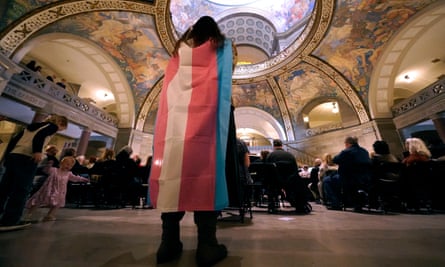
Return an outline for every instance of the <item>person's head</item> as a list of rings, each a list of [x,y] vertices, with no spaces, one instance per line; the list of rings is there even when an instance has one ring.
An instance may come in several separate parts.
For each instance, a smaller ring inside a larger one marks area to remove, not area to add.
[[[320,158],[316,158],[314,161],[314,166],[316,166],[317,167],[321,165],[322,161]]]
[[[55,156],[58,152],[58,148],[54,145],[48,145],[45,150],[46,154],[48,155]]]
[[[71,170],[75,163],[75,158],[71,156],[67,156],[63,158],[62,159],[60,163],[60,167],[59,168],[66,171]]]
[[[119,152],[120,153],[125,152],[130,156],[133,152],[132,148],[130,146],[126,145],[124,147],[123,146]]]
[[[45,120],[48,122],[50,122],[58,126],[58,131],[62,131],[66,129],[68,125],[68,119],[64,116],[63,116],[52,114]]]
[[[331,154],[329,153],[325,153],[322,158],[323,162],[328,163],[326,164],[332,163],[332,161],[333,159]]]
[[[345,147],[349,147],[351,146],[358,145],[358,138],[354,136],[348,136],[347,138],[346,136],[344,143],[345,143]]]
[[[209,40],[211,40],[215,47],[219,47],[223,45],[225,37],[221,32],[216,21],[212,17],[208,16],[203,16],[197,20],[195,24],[188,29],[181,37],[176,44],[173,54],[177,54],[178,49],[181,42],[186,41],[192,39],[195,47],[200,45],[204,43]]]
[[[102,161],[108,160],[112,160],[114,159],[114,155],[115,153],[113,149],[110,149],[106,148],[101,158]]]
[[[273,142],[273,146],[275,149],[278,148],[282,148],[283,144],[281,140],[277,139],[274,139]]]
[[[260,153],[261,160],[262,159],[266,159],[267,157],[270,153],[268,150],[262,150]]]
[[[406,138],[405,144],[407,151],[411,154],[416,153],[423,154],[429,157],[431,157],[431,153],[424,142],[419,138],[408,138],[407,140]]]
[[[63,157],[70,156],[75,157],[76,155],[76,150],[73,148],[66,148],[63,152]]]
[[[376,154],[385,155],[390,154],[390,150],[388,145],[385,141],[381,140],[376,140],[373,145],[373,149]]]

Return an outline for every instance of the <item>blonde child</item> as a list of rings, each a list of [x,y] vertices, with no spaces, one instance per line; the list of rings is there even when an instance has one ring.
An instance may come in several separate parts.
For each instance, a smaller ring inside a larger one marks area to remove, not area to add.
[[[43,219],[43,221],[52,221],[56,220],[54,215],[59,208],[65,206],[65,201],[68,181],[77,182],[90,182],[87,178],[75,175],[70,171],[75,163],[75,157],[67,156],[61,160],[59,168],[50,167],[47,179],[40,189],[27,200],[26,207],[29,209],[26,218],[30,219],[34,211],[39,207],[49,207],[49,210],[47,214]]]

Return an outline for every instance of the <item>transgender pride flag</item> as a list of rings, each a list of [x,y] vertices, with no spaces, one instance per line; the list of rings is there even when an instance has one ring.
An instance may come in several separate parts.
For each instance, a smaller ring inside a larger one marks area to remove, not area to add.
[[[150,177],[150,197],[154,206],[164,212],[206,210],[219,210],[228,206],[227,188],[225,173],[225,162],[231,98],[232,72],[232,48],[230,40],[226,40],[223,47],[215,50],[209,41],[197,47],[192,48],[183,43],[178,52],[178,56],[171,58],[165,74],[163,87],[161,94],[155,129],[153,159]]]

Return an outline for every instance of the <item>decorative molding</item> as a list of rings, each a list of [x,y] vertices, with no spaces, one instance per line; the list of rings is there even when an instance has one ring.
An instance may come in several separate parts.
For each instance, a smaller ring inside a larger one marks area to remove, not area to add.
[[[287,107],[286,102],[282,93],[278,85],[274,79],[270,78],[266,80],[269,84],[276,98],[284,124],[284,129],[287,136],[287,140],[294,140],[295,136],[292,125],[291,118],[289,111]]]
[[[301,55],[309,55],[319,44],[329,28],[329,24],[333,16],[335,3],[335,0],[324,0],[322,1],[317,1],[313,13],[304,30],[294,43],[276,56],[264,62],[256,64],[237,66],[234,73],[234,79],[249,79],[253,77],[264,76],[262,75],[275,76],[280,74],[301,62]]]
[[[329,77],[332,81],[336,83],[346,96],[350,102],[357,115],[361,124],[370,121],[370,118],[367,112],[365,107],[357,94],[356,90],[352,86],[343,75],[334,68],[328,64],[315,57],[311,56],[308,56],[303,58],[304,61],[318,69]]]
[[[0,53],[8,57],[28,38],[37,31],[54,22],[63,18],[81,13],[97,11],[127,11],[148,14],[158,16],[162,16],[162,13],[157,13],[164,9],[167,4],[168,0],[156,1],[156,6],[154,6],[150,3],[139,3],[131,1],[113,0],[82,0],[84,1],[57,2],[43,10],[39,9],[32,13],[24,19],[18,21],[6,35],[1,38],[0,43]],[[161,3],[165,7],[160,7]]]

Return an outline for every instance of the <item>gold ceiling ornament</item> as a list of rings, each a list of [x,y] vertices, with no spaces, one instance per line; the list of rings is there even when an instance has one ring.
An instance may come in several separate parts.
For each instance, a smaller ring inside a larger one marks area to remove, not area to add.
[[[115,0],[98,0],[92,1],[84,0],[82,1],[73,1],[60,3],[58,2],[45,6],[45,9],[36,9],[29,15],[17,21],[4,30],[5,34],[4,36],[0,36],[0,53],[8,57],[10,57],[14,52],[17,49],[33,34],[44,27],[66,17],[82,13],[97,11],[128,11],[158,16],[162,17],[162,13],[156,13],[166,8],[168,0],[155,1],[156,6],[150,3],[143,3],[131,1]]]

